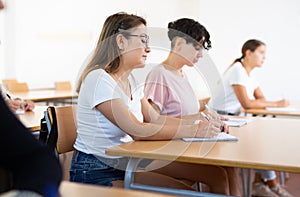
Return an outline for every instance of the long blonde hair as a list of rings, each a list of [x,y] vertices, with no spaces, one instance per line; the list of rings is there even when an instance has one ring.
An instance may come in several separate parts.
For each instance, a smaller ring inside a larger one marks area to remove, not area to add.
[[[138,15],[128,14],[124,12],[119,12],[108,17],[105,22],[102,29],[96,48],[94,52],[90,61],[84,70],[79,79],[77,85],[76,92],[79,93],[80,89],[82,83],[86,77],[91,71],[99,69],[103,69],[110,73],[114,72],[118,69],[120,61],[120,49],[119,49],[116,41],[116,37],[118,34],[122,34],[127,38],[126,31],[120,31],[123,30],[127,30],[138,26],[142,24],[146,25],[146,20]]]

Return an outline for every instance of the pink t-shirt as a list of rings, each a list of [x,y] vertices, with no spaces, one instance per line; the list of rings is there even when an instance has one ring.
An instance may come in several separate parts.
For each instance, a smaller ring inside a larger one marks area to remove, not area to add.
[[[148,100],[152,100],[160,109],[162,115],[177,117],[194,114],[199,112],[199,103],[195,94],[184,72],[180,74],[171,71],[166,69],[163,65],[158,65],[151,70],[148,75],[146,79],[144,92],[145,96]]]

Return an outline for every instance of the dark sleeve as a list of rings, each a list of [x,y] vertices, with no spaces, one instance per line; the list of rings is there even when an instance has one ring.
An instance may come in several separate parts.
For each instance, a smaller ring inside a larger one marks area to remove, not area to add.
[[[28,190],[34,191],[48,197],[52,197],[57,196],[59,184],[62,178],[62,171],[59,162],[52,152],[43,144],[38,141],[23,125],[9,109],[1,96],[0,98],[0,154],[1,152],[0,161],[0,166],[5,169],[9,170],[12,174],[15,189]]]

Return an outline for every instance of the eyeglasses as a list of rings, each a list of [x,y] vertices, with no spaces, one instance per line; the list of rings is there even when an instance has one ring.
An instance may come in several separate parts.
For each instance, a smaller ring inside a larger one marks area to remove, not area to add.
[[[144,44],[146,45],[144,46],[148,46],[149,42],[149,36],[148,35],[143,33],[143,34],[138,35],[136,34],[128,34],[128,36],[140,37],[141,38],[141,42]]]

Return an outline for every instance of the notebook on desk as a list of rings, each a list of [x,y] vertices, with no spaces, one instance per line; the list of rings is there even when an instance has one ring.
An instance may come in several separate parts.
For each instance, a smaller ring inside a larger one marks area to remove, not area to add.
[[[204,137],[194,138],[182,138],[183,141],[190,142],[205,142],[222,141],[238,141],[238,138],[232,135],[228,134],[224,132],[220,132],[217,136],[208,138]]]
[[[247,124],[252,121],[252,119],[238,118],[230,118],[227,120],[222,121],[230,127],[240,127],[246,124]]]
[[[15,113],[15,114],[20,115],[26,114],[24,113],[26,112],[22,109],[17,109]]]

